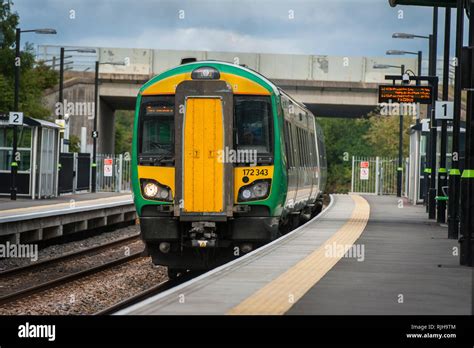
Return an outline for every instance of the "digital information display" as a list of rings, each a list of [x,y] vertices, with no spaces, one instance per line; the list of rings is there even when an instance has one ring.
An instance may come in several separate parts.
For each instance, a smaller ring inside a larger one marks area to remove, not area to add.
[[[432,86],[409,86],[379,85],[379,103],[387,103],[391,100],[392,103],[411,103],[432,104]]]

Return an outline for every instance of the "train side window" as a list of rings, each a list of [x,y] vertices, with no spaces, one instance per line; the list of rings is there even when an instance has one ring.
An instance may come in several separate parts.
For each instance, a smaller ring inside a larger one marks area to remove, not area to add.
[[[309,139],[309,133],[307,130],[305,135],[306,143],[306,151],[308,154],[308,158],[306,159],[306,163],[308,167],[311,167],[311,147]]]
[[[315,138],[315,134],[313,133],[310,134],[311,138],[311,143],[313,155],[312,159],[312,163],[313,167],[317,167],[317,154]]]
[[[297,131],[295,128],[294,124],[290,123],[290,138],[292,150],[292,164],[294,167],[298,166],[298,165],[297,161],[299,160],[299,152],[297,138]]]
[[[293,156],[291,142],[291,138],[289,134],[290,128],[289,130],[290,125],[288,121],[284,120],[284,134],[285,148],[287,156],[287,167],[292,167],[293,165],[293,159],[292,161]]]
[[[297,127],[298,137],[299,155],[300,167],[303,167],[304,165],[304,153],[301,134],[301,128]]]
[[[302,134],[301,132],[302,137],[302,141],[304,150],[304,167],[307,167],[308,161],[307,141],[306,136],[306,130],[304,129],[302,129]]]
[[[308,130],[307,134],[307,138],[306,136],[308,147],[308,154],[309,152],[308,161],[308,166],[311,167],[313,166],[313,152],[311,138],[311,134]]]
[[[296,125],[295,127],[295,133],[294,131],[295,138],[295,142],[297,153],[297,158],[298,162],[296,166],[300,166],[301,164],[301,152],[300,148],[299,133],[299,129]]]
[[[306,144],[304,140],[304,129],[302,129],[300,130],[301,144],[301,150],[303,162],[303,167],[306,167]]]
[[[306,153],[305,155],[304,137],[304,133],[303,129],[300,128],[300,136],[301,154],[301,166],[304,167],[305,167],[306,163],[305,162]]]

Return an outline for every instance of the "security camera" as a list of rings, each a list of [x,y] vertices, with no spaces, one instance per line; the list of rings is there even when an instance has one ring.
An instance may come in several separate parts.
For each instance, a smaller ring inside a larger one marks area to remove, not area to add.
[[[402,76],[402,82],[405,84],[409,84],[410,82],[410,78],[409,74],[405,73]]]
[[[70,115],[67,113],[65,113],[64,116],[64,120],[67,122],[69,119]]]

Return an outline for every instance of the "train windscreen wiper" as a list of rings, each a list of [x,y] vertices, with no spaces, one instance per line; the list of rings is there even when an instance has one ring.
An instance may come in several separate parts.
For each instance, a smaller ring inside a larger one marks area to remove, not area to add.
[[[154,166],[163,165],[170,165],[174,164],[174,156],[170,155],[149,155],[147,156],[140,156],[139,159],[139,164],[142,165]]]

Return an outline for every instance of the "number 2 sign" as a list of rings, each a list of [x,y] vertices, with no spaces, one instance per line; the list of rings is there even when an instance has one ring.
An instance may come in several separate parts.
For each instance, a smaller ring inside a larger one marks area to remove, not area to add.
[[[23,125],[23,113],[21,112],[10,112],[9,115],[9,125]]]

